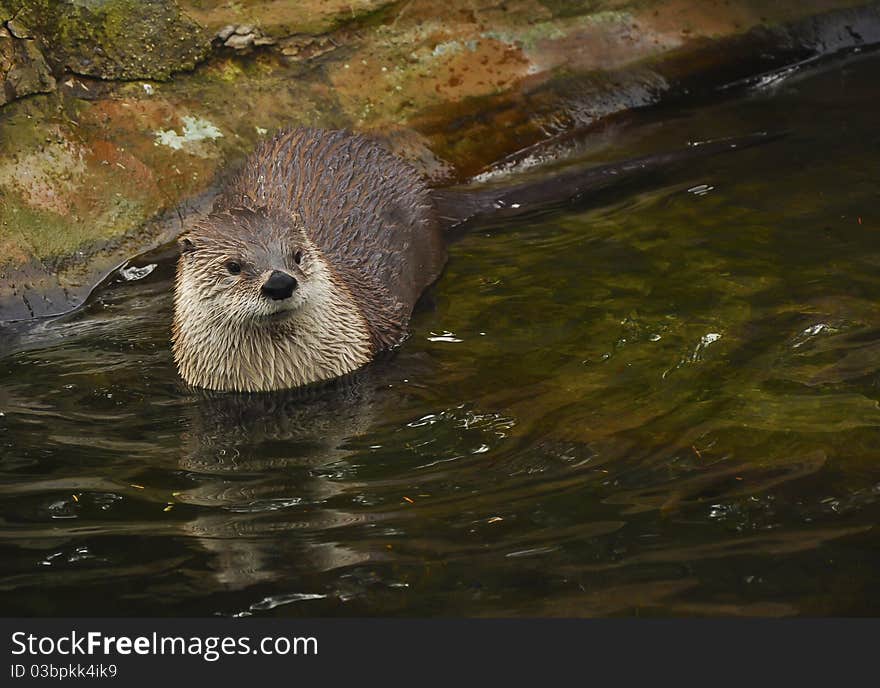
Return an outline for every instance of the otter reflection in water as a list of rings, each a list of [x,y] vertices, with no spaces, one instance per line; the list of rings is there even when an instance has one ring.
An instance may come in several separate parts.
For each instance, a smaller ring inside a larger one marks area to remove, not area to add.
[[[477,216],[524,211],[593,191],[625,177],[706,155],[733,150],[769,140],[764,134],[705,144],[679,151],[599,167],[569,171],[551,178],[495,190],[431,190],[413,167],[378,143],[348,132],[300,128],[282,133],[258,147],[216,202],[213,210],[182,237],[175,287],[173,338],[174,357],[182,378],[193,386],[222,391],[268,391],[293,388],[338,377],[354,371],[403,341],[413,308],[424,290],[438,278],[446,261],[444,230]]]
[[[263,395],[202,393],[188,409],[187,427],[182,438],[180,464],[192,486],[175,494],[177,502],[201,507],[199,516],[180,525],[188,536],[194,536],[211,556],[215,579],[225,588],[239,589],[298,573],[303,576],[364,562],[374,557],[367,548],[356,550],[333,541],[321,541],[330,530],[368,524],[374,515],[347,512],[344,503],[357,495],[357,483],[344,479],[348,459],[357,453],[345,445],[367,430],[393,395],[376,393],[381,383],[371,371],[311,393],[292,392]],[[335,500],[343,503],[339,508],[326,505]],[[291,537],[276,537],[286,531]]]

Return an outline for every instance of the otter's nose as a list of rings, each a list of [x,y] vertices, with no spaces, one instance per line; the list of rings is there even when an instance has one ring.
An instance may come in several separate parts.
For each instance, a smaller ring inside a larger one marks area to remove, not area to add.
[[[293,276],[278,270],[274,270],[261,288],[262,293],[273,300],[282,300],[290,297],[298,284],[297,280]]]

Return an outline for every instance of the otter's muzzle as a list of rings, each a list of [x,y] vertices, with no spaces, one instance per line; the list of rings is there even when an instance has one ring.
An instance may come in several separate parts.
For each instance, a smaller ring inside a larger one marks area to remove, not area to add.
[[[266,296],[274,300],[281,300],[289,298],[298,285],[297,280],[292,276],[284,272],[278,270],[274,270],[261,288],[262,293]]]

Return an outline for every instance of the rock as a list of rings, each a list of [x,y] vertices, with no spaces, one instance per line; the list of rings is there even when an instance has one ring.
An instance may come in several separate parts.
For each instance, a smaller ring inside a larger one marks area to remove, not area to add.
[[[264,35],[260,29],[250,25],[244,25],[234,26],[230,25],[223,28],[217,35],[217,39],[222,41],[223,46],[240,52],[249,52],[252,47],[260,47],[273,45],[277,42],[274,38]]]
[[[84,2],[80,0],[4,0],[5,7],[14,15],[16,24],[20,22],[37,36],[43,53],[51,64],[74,73],[104,79],[168,79],[173,73],[192,69],[209,54],[211,37],[181,10],[173,0],[102,0],[98,2]]]
[[[220,41],[224,41],[235,32],[236,27],[232,25],[226,25],[216,33],[216,38],[220,40]]]
[[[241,51],[245,50],[253,45],[256,38],[251,34],[246,35],[234,34],[227,39],[224,44],[227,47],[232,49]]]
[[[34,37],[30,31],[16,19],[9,19],[5,24],[6,29],[11,33],[13,37],[20,39],[33,39]]]
[[[16,24],[16,35],[0,25],[0,106],[18,98],[37,93],[51,92],[55,87],[55,81],[42,54],[33,40],[18,37],[27,34],[20,24]]]

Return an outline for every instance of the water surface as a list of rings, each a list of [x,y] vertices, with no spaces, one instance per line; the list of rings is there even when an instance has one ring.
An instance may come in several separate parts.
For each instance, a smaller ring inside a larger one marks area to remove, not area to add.
[[[480,223],[453,244],[448,270],[420,307],[404,347],[349,381],[304,395],[204,395],[187,390],[176,377],[168,345],[171,265],[166,260],[140,279],[113,278],[80,313],[32,327],[6,327],[0,358],[0,606],[4,615],[575,615],[880,615],[880,536],[880,224],[877,171],[880,164],[880,58],[850,57],[728,93],[723,101],[644,112],[585,142],[579,153],[592,163],[676,148],[690,142],[763,130],[791,132],[771,145],[679,166],[585,199],[518,219]]]

